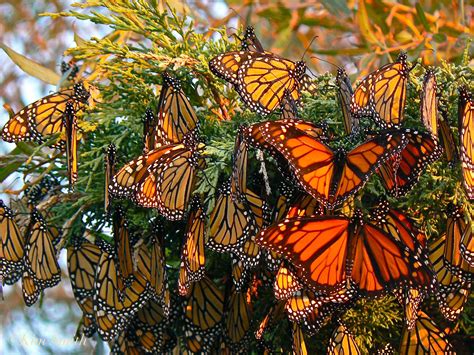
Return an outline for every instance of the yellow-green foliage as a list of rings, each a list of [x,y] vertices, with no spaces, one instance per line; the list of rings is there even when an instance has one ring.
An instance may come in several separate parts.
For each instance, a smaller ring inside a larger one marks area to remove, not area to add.
[[[85,218],[76,218],[69,234],[83,228],[83,220],[87,222],[87,228],[99,232],[108,223],[103,212],[104,175],[103,168],[104,150],[111,141],[118,146],[118,167],[138,156],[142,149],[142,118],[147,107],[156,108],[161,78],[159,74],[166,69],[173,71],[181,80],[186,93],[195,107],[201,123],[201,133],[206,143],[205,158],[208,166],[201,174],[197,190],[207,197],[207,201],[211,207],[216,188],[230,173],[231,156],[235,134],[240,124],[255,122],[264,119],[239,107],[236,93],[210,73],[207,64],[210,58],[221,52],[237,48],[238,44],[228,38],[224,28],[199,32],[194,26],[192,19],[171,9],[161,9],[155,1],[113,1],[97,0],[73,5],[78,9],[49,16],[67,16],[108,26],[112,32],[103,38],[80,40],[78,46],[67,51],[92,74],[87,79],[100,90],[100,97],[94,109],[86,113],[81,119],[88,124],[89,131],[79,145],[79,179],[72,199],[61,198],[52,208],[52,219],[60,225],[72,217],[80,206]],[[467,212],[472,215],[474,208],[466,199],[460,181],[460,165],[451,168],[441,159],[428,167],[413,192],[402,198],[389,200],[396,206],[402,208],[426,229],[428,238],[439,236],[445,227],[444,209],[449,201],[465,204]],[[357,335],[357,341],[365,350],[399,338],[403,316],[401,308],[391,296],[373,301],[361,301],[344,316],[349,326]],[[315,77],[320,92],[314,97],[305,96],[301,117],[316,122],[327,122],[336,136],[343,133],[342,116],[336,100],[334,77],[331,73]],[[462,84],[473,85],[474,72],[468,65],[467,53],[462,63],[440,63],[435,71],[443,101],[448,104],[450,124],[457,136],[457,87]],[[420,64],[410,74],[405,126],[422,129],[419,115],[419,96],[424,68]],[[61,157],[51,164],[35,167],[29,162],[14,168],[28,177],[47,172],[65,181],[65,157]],[[380,181],[373,177],[355,203],[367,209],[377,197],[385,194]],[[149,229],[148,221],[156,212],[135,207],[130,203],[126,203],[131,224],[141,231]],[[177,266],[181,236],[179,231],[166,239],[170,244],[167,257],[170,264]],[[471,301],[460,323],[460,332],[472,334]],[[312,348],[323,349],[332,329],[325,329],[309,343]],[[210,254],[209,273],[213,276],[223,276],[222,268],[213,267],[225,256]],[[30,152],[39,162],[49,159],[39,149]],[[271,183],[274,194],[278,183],[278,175],[273,173]],[[435,306],[426,302],[436,319],[440,319]],[[276,334],[284,349],[287,334]],[[231,121],[222,121],[223,108],[229,113]],[[253,170],[258,169],[258,163],[254,158],[250,163]],[[350,147],[358,142],[342,142]]]

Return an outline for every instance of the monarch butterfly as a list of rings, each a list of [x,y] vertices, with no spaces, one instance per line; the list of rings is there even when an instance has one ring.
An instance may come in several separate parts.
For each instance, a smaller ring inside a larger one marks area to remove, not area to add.
[[[109,187],[115,173],[116,148],[114,144],[110,143],[106,151],[104,156],[105,166],[105,192],[104,203],[105,211],[108,212],[110,204]]]
[[[410,70],[407,64],[407,54],[403,52],[399,54],[396,62],[385,65],[365,77],[356,89],[352,97],[351,104],[351,114],[357,117],[364,116],[371,116],[383,127],[389,127],[398,126],[403,120],[406,97],[406,89]]]
[[[251,26],[247,26],[244,32],[244,36],[241,40],[241,50],[244,51],[248,51],[265,52],[265,51],[257,36],[256,36],[254,28]]]
[[[0,251],[0,277],[3,279],[15,273],[21,274],[23,267],[23,259],[25,252],[25,239],[14,219],[15,217],[14,212],[4,204],[5,203],[0,199],[0,236],[1,240]]]
[[[470,224],[465,222],[464,211],[462,205],[456,206],[450,202],[446,212],[448,217],[446,231],[446,241],[444,253],[444,258],[446,262],[445,266],[455,275],[463,281],[472,281],[474,278],[474,266],[470,265],[461,252],[462,245],[461,241],[466,242],[466,247],[469,241],[472,241],[473,230]]]
[[[165,334],[166,336],[166,328],[169,323],[162,307],[159,303],[153,300],[149,300],[136,314],[130,324],[127,330],[131,332],[136,340],[136,343],[146,352],[152,352],[157,353],[162,351],[166,341]]]
[[[331,319],[331,318],[336,316],[337,311],[343,312],[350,307],[343,304],[325,303],[315,308],[308,314],[303,317],[298,324],[300,324],[305,334],[312,336],[318,333],[324,325],[325,326]]]
[[[382,348],[378,348],[376,355],[391,355],[395,354],[395,351],[393,347],[390,343],[388,343]]]
[[[173,77],[167,72],[162,72],[163,84],[160,95],[158,106],[158,121],[154,140],[155,146],[148,149],[153,149],[157,148],[156,143],[160,142],[163,144],[174,144],[183,142],[186,136],[195,136],[198,128],[198,119],[195,112],[188,99],[182,90],[181,84],[179,80]]]
[[[397,299],[399,303],[403,306],[405,314],[405,320],[407,328],[410,330],[414,328],[416,321],[418,317],[418,312],[425,297],[426,293],[416,288],[403,287],[392,290]]]
[[[94,282],[95,274],[101,253],[100,248],[82,237],[74,237],[72,243],[67,249],[68,270],[73,292],[77,303],[83,312],[83,322],[82,322],[84,333],[87,337],[91,337],[96,331],[96,326],[94,316],[93,302],[94,288]]]
[[[113,227],[114,245],[116,250],[115,253],[117,260],[119,278],[121,276],[123,283],[123,287],[127,287],[132,280],[134,276],[133,260],[131,243],[131,239],[128,222],[125,217],[124,210],[119,206],[115,208],[113,219]]]
[[[27,306],[31,306],[37,302],[39,298],[40,294],[42,290],[39,285],[29,273],[25,271],[22,276],[22,292],[24,301]]]
[[[334,311],[343,305],[348,304],[356,300],[358,296],[355,288],[351,285],[342,287],[339,291],[327,294],[317,293],[313,292],[307,288],[304,288],[296,292],[286,301],[285,306],[289,320],[295,322],[304,323],[306,329],[312,331],[316,331]]]
[[[463,180],[464,185],[467,195],[470,200],[474,199],[474,129],[472,128],[474,125],[474,106],[472,98],[466,87],[462,86],[459,91],[458,120],[460,139],[460,151]]]
[[[450,166],[454,166],[454,163],[458,161],[459,158],[458,147],[454,139],[453,133],[450,126],[449,122],[448,113],[444,108],[440,107],[440,111],[442,119],[438,119],[438,136],[441,144],[443,148],[446,159],[450,165]]]
[[[381,178],[383,184],[390,194],[397,197],[402,196],[409,192],[418,181],[421,174],[427,165],[438,159],[441,154],[441,150],[436,138],[428,133],[406,130],[405,135],[409,142],[397,153],[380,166],[378,173]]]
[[[383,200],[378,205],[375,213],[372,217],[383,230],[397,239],[401,243],[413,254],[418,263],[422,263],[430,270],[431,266],[425,249],[426,245],[426,236],[418,231],[413,221],[401,212],[390,207],[387,200]],[[409,329],[413,328],[417,317],[419,308],[425,296],[425,292],[415,287],[403,286],[403,287],[394,289],[393,292],[402,306],[404,307],[407,325]]]
[[[252,305],[249,300],[247,293],[241,292],[236,292],[232,289],[226,301],[225,310],[225,331],[230,341],[230,345],[232,349],[237,352],[240,352],[247,348],[249,340],[249,333],[253,312]]]
[[[62,120],[66,136],[67,169],[68,176],[69,182],[70,187],[72,188],[77,180],[77,170],[78,172],[77,163],[77,127],[76,112],[73,101],[68,101],[65,106],[65,109]]]
[[[275,277],[275,281],[273,287],[275,298],[279,300],[283,300],[287,299],[293,295],[297,291],[302,289],[302,285],[298,278],[289,266],[282,264],[279,269]]]
[[[232,196],[240,201],[244,200],[247,187],[247,168],[248,146],[247,142],[244,138],[243,134],[245,127],[241,126],[239,129],[235,142],[233,155],[232,158],[233,163],[232,163],[231,192]]]
[[[164,257],[161,247],[161,245],[153,235],[149,240],[151,244],[151,254],[150,252],[149,245],[141,240],[135,245],[134,254],[134,261],[136,259],[134,279],[138,273],[138,276],[147,281],[147,294],[154,300],[159,302],[166,316],[168,316],[170,309],[170,301],[168,291],[168,285]]]
[[[246,241],[256,229],[256,223],[254,217],[247,208],[246,204],[232,199],[230,183],[226,181],[219,190],[219,196],[213,209],[210,216],[209,227],[209,236],[208,245],[210,248],[219,252],[225,252],[232,251],[239,246],[243,245]]]
[[[145,114],[143,118],[143,147],[144,145],[143,152],[144,154],[163,145],[161,138],[157,141],[155,140],[159,137],[156,131],[158,122],[153,112],[150,108],[145,109]]]
[[[255,339],[259,340],[263,339],[263,335],[270,325],[275,324],[283,317],[284,313],[284,302],[277,302],[276,304],[272,305],[263,319],[260,324],[258,328],[255,332]]]
[[[295,203],[291,205],[286,215],[287,220],[288,219],[299,216],[305,216],[309,217],[315,215],[324,215],[324,208],[319,202],[319,201],[312,196],[307,194],[302,193],[298,199],[297,198]]]
[[[209,69],[216,75],[234,85],[235,89],[239,94],[246,105],[259,114],[266,115],[280,107],[286,90],[295,101],[299,101],[301,95],[301,91],[311,87],[310,79],[306,72],[306,64],[302,61],[294,62],[271,53],[267,52],[245,51],[223,53],[209,61]]]
[[[140,273],[135,273],[134,281],[125,289],[121,280],[118,274],[116,263],[115,264],[116,257],[114,248],[109,244],[100,240],[97,243],[101,249],[101,253],[94,281],[95,286],[94,299],[95,320],[97,324],[98,331],[102,338],[107,341],[116,337],[126,324],[128,317],[134,314],[142,307],[149,297],[147,290],[148,283]]]
[[[354,132],[358,129],[359,125],[359,118],[351,114],[351,100],[353,95],[353,91],[351,82],[344,69],[338,67],[336,78],[337,90],[337,94],[338,100],[342,110],[343,116],[344,129],[346,134],[350,134]]]
[[[151,276],[150,283],[152,288],[155,292],[155,296],[162,297],[164,301],[166,301],[167,285],[167,278],[163,239],[164,234],[163,225],[157,220],[155,220],[152,227],[153,235],[150,241],[152,245],[150,266],[151,268]],[[165,304],[164,308],[166,313],[169,309]]]
[[[290,93],[287,89],[284,94],[281,106],[282,106],[281,110],[280,119],[284,120],[291,119],[296,119],[297,117],[297,103],[293,99],[290,94]]]
[[[441,312],[445,318],[451,321],[456,321],[463,310],[465,304],[468,300],[471,287],[471,282],[463,282],[454,275],[446,268],[444,258],[444,252],[446,240],[446,235],[443,235],[430,246],[430,255],[429,255],[436,277],[436,285],[437,289],[436,296],[439,306]]]
[[[265,125],[266,121],[260,122],[247,127],[242,129],[244,137],[248,144],[256,149],[264,151],[270,154],[271,156],[276,157],[280,156],[280,154],[273,146],[268,143],[262,135],[261,128]]]
[[[57,229],[47,226],[45,221],[41,214],[35,209],[32,210],[30,223],[27,229],[27,237],[25,245],[25,262],[23,266],[22,285],[22,290],[24,301],[27,306],[33,305],[39,298],[40,293],[46,288],[53,287],[59,283],[61,278],[60,269],[56,257],[56,250],[54,244],[57,240],[59,233]],[[18,275],[12,275],[14,279]]]
[[[426,71],[423,82],[423,86],[421,94],[421,110],[420,108],[422,121],[424,125],[430,132],[433,136],[438,136],[438,103],[436,95],[437,85],[436,78],[433,70],[430,69]]]
[[[73,60],[68,61],[70,62],[61,61],[61,74],[63,75],[63,79],[65,76],[69,81],[73,81],[76,77],[79,71],[79,67],[75,64]]]
[[[199,281],[205,275],[205,244],[206,240],[205,227],[205,223],[206,217],[199,197],[195,195],[191,203],[191,207],[188,219],[184,240],[181,253],[181,264],[180,269],[184,268],[185,275],[183,275],[184,280],[179,281],[180,285],[184,291],[179,293],[183,295],[187,293],[187,285],[191,282]]]
[[[260,260],[261,254],[261,249],[259,245],[255,241],[255,235],[253,235],[245,241],[241,246],[234,248],[233,252],[239,259],[243,261],[244,265],[249,268],[253,268],[257,266]]]
[[[300,326],[296,323],[292,323],[292,335],[293,341],[292,346],[293,354],[300,355],[307,355],[308,353],[306,346],[305,340],[304,339],[304,335]]]
[[[318,298],[318,295],[311,291],[304,288],[297,291],[286,300],[285,305],[285,309],[287,313],[289,320],[293,322],[299,322],[306,317],[312,312],[318,308],[323,304],[322,300]]]
[[[412,220],[405,214],[398,210],[391,207],[386,199],[381,199],[376,207],[375,212],[371,215],[371,219],[385,231],[405,246],[416,258],[420,262],[426,265],[429,265],[429,263],[426,251],[426,236],[417,229],[413,220]]]
[[[200,153],[203,148],[201,144],[196,145],[187,142],[183,143],[164,146],[151,151],[133,160],[120,169],[115,175],[109,188],[110,193],[118,197],[130,197],[138,204],[144,207],[153,207],[158,208],[161,214],[170,220],[178,220],[184,217],[195,185],[197,169],[202,168],[204,163]]]
[[[241,292],[245,290],[247,283],[248,285],[250,274],[250,267],[241,260],[237,258],[232,258],[231,273],[232,278],[234,286],[237,292]]]
[[[344,217],[299,217],[287,220],[277,225],[272,226],[263,231],[257,238],[257,242],[266,248],[277,251],[294,264],[298,269],[298,275],[307,284],[313,288],[325,292],[331,292],[339,290],[349,281],[353,281],[362,294],[374,295],[379,294],[391,289],[395,286],[408,282],[423,288],[428,286],[431,281],[431,272],[423,265],[415,262],[414,254],[407,252],[399,242],[399,237],[395,238],[370,222],[362,222],[359,211],[352,220]]]
[[[53,177],[47,174],[39,183],[25,189],[24,195],[27,201],[26,202],[29,208],[31,209],[45,199],[49,194],[54,193],[56,188],[59,188],[59,182]]]
[[[48,227],[44,219],[38,211],[35,209],[31,215],[31,221],[28,229],[25,254],[26,258],[26,268],[30,277],[31,277],[39,289],[43,289],[49,287],[53,287],[59,283],[61,279],[61,274],[56,255],[56,250],[53,243],[57,236],[55,229]]]
[[[218,326],[222,318],[224,310],[224,296],[215,283],[207,277],[203,277],[200,281],[193,283],[190,288],[190,292],[185,305],[185,320],[196,326],[201,330],[206,331]]]
[[[299,182],[307,192],[327,207],[332,208],[341,203],[346,199],[360,190],[380,164],[401,150],[406,143],[405,134],[397,131],[391,131],[383,132],[353,149],[346,154],[341,151],[334,152],[317,137],[320,132],[307,130],[302,132],[293,122],[287,122],[282,124],[278,122],[267,122],[261,131],[266,140],[288,160]]]
[[[77,83],[72,87],[55,93],[42,98],[27,106],[21,110],[7,122],[2,132],[2,139],[8,142],[28,141],[33,140],[41,144],[47,136],[59,133],[65,138],[64,125],[62,119],[68,102],[72,102],[74,114],[84,108],[90,98],[90,94],[83,83]],[[61,141],[58,145],[63,146],[65,141]]]
[[[424,312],[420,311],[420,313],[414,329],[410,331],[406,329],[402,332],[402,337],[399,354],[455,354],[452,346],[448,341],[446,335],[442,330],[438,329],[436,325]]]
[[[221,330],[221,322],[223,318],[224,308],[224,296],[215,283],[205,276],[201,280],[191,284],[189,293],[184,304],[185,309],[185,329],[192,342],[188,341],[188,345],[193,345],[194,350],[206,351],[210,350],[220,334]]]
[[[352,334],[342,322],[334,331],[330,339],[327,351],[328,355],[341,354],[362,354]]]

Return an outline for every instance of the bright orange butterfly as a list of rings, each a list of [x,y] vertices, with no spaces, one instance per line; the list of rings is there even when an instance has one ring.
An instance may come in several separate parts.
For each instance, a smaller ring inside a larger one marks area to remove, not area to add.
[[[409,192],[415,185],[418,181],[421,174],[427,165],[438,159],[442,152],[436,137],[428,133],[406,130],[405,135],[409,142],[397,153],[379,167],[378,174],[381,178],[383,184],[390,194],[397,197],[402,196]]]
[[[406,138],[404,133],[397,131],[389,131],[380,133],[347,153],[340,151],[335,152],[319,139],[321,131],[308,129],[303,131],[293,122],[269,122],[260,128],[263,137],[269,143],[287,159],[298,180],[307,192],[329,208],[333,208],[361,189],[380,164],[400,151],[406,143]]]
[[[277,225],[272,226],[263,231],[257,240],[263,247],[279,252],[297,267],[298,274],[306,284],[317,290],[325,292],[333,292],[342,288],[350,281],[354,282],[361,293],[370,295],[381,294],[399,285],[409,282],[414,285],[425,288],[431,284],[431,272],[423,265],[415,262],[415,257],[399,242],[400,238],[392,236],[370,222],[362,222],[358,213],[354,221],[344,217],[300,217],[287,220]]]

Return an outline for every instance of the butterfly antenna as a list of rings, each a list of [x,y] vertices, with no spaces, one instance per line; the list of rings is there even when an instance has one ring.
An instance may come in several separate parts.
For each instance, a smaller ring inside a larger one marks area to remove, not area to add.
[[[335,64],[331,62],[321,58],[317,56],[314,56],[314,55],[309,58],[313,59],[317,59],[321,61],[329,64],[339,69],[343,69],[342,68]]]
[[[312,39],[309,44],[306,48],[302,56],[301,60],[303,60],[303,59],[307,52],[309,50],[315,39],[319,37],[318,35],[315,35]]]
[[[230,10],[236,14],[239,19],[240,19],[243,24],[245,24],[245,22],[243,18],[233,7],[229,7]]]

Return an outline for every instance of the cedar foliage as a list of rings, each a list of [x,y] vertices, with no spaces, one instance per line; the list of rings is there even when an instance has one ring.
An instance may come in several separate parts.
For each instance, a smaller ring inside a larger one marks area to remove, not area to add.
[[[207,166],[201,174],[196,190],[205,197],[208,210],[212,209],[216,190],[229,175],[235,135],[240,124],[257,122],[263,119],[241,107],[236,93],[210,72],[207,63],[213,57],[222,52],[236,49],[240,44],[227,37],[225,28],[200,32],[195,29],[192,18],[179,14],[171,8],[160,10],[156,1],[107,1],[97,0],[74,5],[84,11],[74,10],[48,15],[54,17],[70,17],[111,27],[110,34],[102,38],[81,39],[76,37],[77,46],[66,52],[83,67],[87,81],[97,87],[100,96],[96,98],[96,106],[78,119],[84,137],[79,144],[79,178],[74,192],[67,192],[65,156],[57,153],[52,160],[44,148],[22,142],[1,161],[2,170],[23,173],[26,188],[38,182],[46,175],[52,176],[61,182],[61,189],[38,207],[51,211],[49,222],[63,227],[65,242],[74,234],[82,233],[85,228],[110,241],[107,229],[110,225],[103,209],[104,181],[103,161],[105,148],[112,142],[118,147],[118,167],[139,155],[142,149],[142,118],[147,107],[156,108],[161,80],[160,73],[167,69],[172,71],[182,82],[185,91],[198,114],[206,147],[204,154]],[[441,159],[428,167],[413,191],[405,197],[389,200],[393,205],[404,210],[424,228],[428,238],[435,238],[442,234],[446,220],[444,210],[449,201],[464,204],[467,215],[474,215],[474,206],[467,201],[461,186],[461,174],[459,164],[453,168]],[[387,296],[380,299],[359,301],[344,317],[363,351],[373,350],[391,342],[396,348],[403,325],[403,310],[392,296]],[[304,96],[302,119],[318,122],[326,122],[336,135],[343,135],[342,114],[337,104],[333,74],[323,74],[315,78],[320,90],[315,97]],[[441,62],[435,70],[442,100],[448,104],[450,124],[457,134],[457,87],[462,84],[473,85],[474,71],[469,66],[469,44],[460,63]],[[419,113],[419,94],[425,69],[420,64],[410,73],[405,127],[422,128]],[[176,287],[177,269],[179,265],[179,252],[184,226],[183,222],[166,222],[166,263],[171,266],[171,287]],[[472,295],[458,324],[450,324],[442,319],[433,300],[425,301],[424,307],[440,326],[454,330],[453,338],[460,339],[473,332]],[[157,211],[138,208],[128,201],[123,201],[131,225],[138,231],[150,230],[149,220],[157,215]],[[209,252],[206,270],[217,281],[230,272],[230,260],[227,255]],[[386,195],[380,182],[374,175],[354,203],[365,209],[372,206],[377,196]],[[324,351],[333,328],[329,326],[307,341],[310,350]],[[285,324],[278,324],[266,335],[273,338],[275,349],[288,350]],[[272,298],[271,292],[262,292],[254,305],[256,325],[263,316]],[[280,177],[268,162],[272,192],[271,199],[275,198]],[[27,211],[21,198],[12,203],[14,208]],[[257,172],[259,164],[251,154],[251,172]],[[340,145],[353,146],[359,142],[342,140]]]

